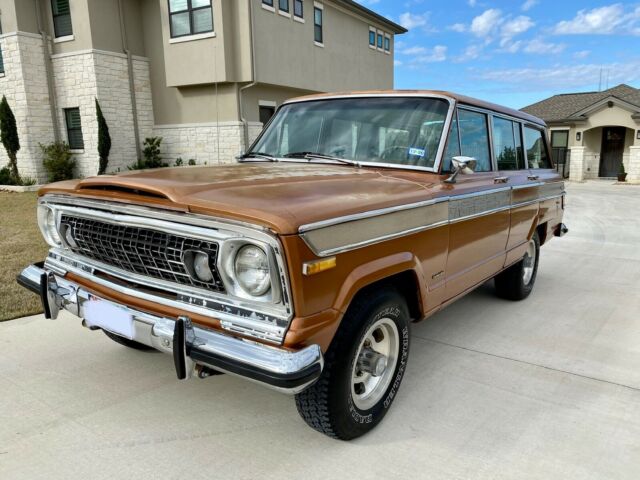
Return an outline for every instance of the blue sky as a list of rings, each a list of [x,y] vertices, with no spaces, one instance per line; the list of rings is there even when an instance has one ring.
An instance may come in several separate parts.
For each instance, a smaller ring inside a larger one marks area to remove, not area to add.
[[[617,2],[575,0],[359,0],[362,4],[408,28],[410,33],[396,36],[395,67],[395,88],[427,88],[451,90],[517,108],[522,107],[557,93],[598,90],[602,71],[603,87],[626,83],[640,89],[640,2]]]

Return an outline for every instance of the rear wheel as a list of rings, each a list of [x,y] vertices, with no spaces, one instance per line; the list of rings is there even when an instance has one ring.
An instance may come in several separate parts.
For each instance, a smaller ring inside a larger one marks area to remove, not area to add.
[[[528,243],[526,252],[522,260],[499,274],[495,278],[495,285],[498,296],[511,300],[522,300],[528,297],[532,290],[536,280],[539,260],[540,244],[537,231]]]
[[[114,341],[122,345],[133,349],[145,351],[146,350],[153,350],[153,348],[147,345],[125,338],[113,333],[106,330],[103,330],[106,336],[107,336]]]
[[[409,313],[404,297],[392,290],[379,290],[359,297],[349,309],[342,322],[325,357],[325,365],[320,379],[313,385],[296,396],[296,404],[298,411],[307,424],[318,431],[334,438],[348,440],[361,436],[375,427],[382,419],[392,404],[404,375],[406,368],[409,350]]]

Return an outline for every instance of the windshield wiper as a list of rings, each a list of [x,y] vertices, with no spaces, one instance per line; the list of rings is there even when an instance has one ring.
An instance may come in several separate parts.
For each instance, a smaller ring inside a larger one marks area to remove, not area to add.
[[[304,151],[302,152],[295,152],[289,153],[284,155],[285,158],[298,158],[305,159],[309,161],[314,160],[324,160],[342,163],[355,166],[360,166],[359,162],[334,156],[319,153],[308,151]]]
[[[249,152],[237,157],[238,162],[243,162],[249,160],[257,160],[271,162],[278,162],[279,160],[275,157],[269,154],[262,152]]]

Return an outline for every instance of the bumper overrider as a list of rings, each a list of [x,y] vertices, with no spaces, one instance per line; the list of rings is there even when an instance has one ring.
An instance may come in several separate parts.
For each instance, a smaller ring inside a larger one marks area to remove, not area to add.
[[[237,375],[282,392],[294,394],[303,390],[317,380],[323,369],[323,357],[319,345],[312,345],[297,351],[274,347],[220,333],[194,325],[187,316],[174,319],[157,316],[99,298],[81,286],[45,269],[43,264],[34,264],[24,269],[17,279],[19,284],[40,296],[46,318],[56,319],[61,308],[84,320],[87,302],[97,301],[105,302],[122,310],[132,318],[131,340],[173,355],[177,375],[180,380],[192,377],[194,373],[212,370]]]

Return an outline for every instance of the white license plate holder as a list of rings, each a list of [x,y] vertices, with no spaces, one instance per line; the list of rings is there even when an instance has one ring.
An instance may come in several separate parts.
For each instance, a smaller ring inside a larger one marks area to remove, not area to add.
[[[126,308],[122,307],[110,302],[91,295],[88,301],[84,303],[83,308],[84,318],[87,325],[91,327],[98,327],[129,339],[133,339],[134,335],[134,330],[133,317]]]

